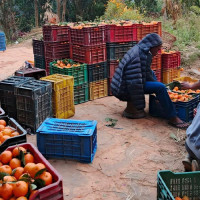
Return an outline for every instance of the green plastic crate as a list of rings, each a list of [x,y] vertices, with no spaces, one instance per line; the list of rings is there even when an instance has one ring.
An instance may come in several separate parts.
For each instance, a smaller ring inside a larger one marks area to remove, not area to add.
[[[200,171],[198,172],[190,172],[174,173],[170,171],[160,171],[158,172],[157,181],[157,200],[175,200],[175,197],[178,197],[183,198],[185,195],[189,197],[190,200],[200,200]]]
[[[88,82],[88,72],[87,65],[85,64],[79,64],[80,65],[79,66],[68,68],[58,68],[56,65],[55,67],[56,61],[50,63],[50,74],[57,74],[55,73],[66,75],[73,76],[74,78],[74,86],[80,85]],[[65,59],[62,61],[74,64],[78,64],[79,63],[77,63],[70,59]]]
[[[75,105],[86,102],[89,100],[89,88],[88,83],[84,83],[86,84],[77,85],[79,86],[74,86],[74,103]]]

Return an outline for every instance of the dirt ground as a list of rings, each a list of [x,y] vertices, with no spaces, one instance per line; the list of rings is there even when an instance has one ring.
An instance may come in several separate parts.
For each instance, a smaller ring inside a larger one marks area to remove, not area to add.
[[[185,137],[185,131],[174,128],[168,125],[166,121],[158,118],[153,118],[148,115],[148,96],[146,96],[146,107],[147,117],[143,119],[134,120],[123,118],[121,115],[125,107],[125,103],[120,101],[114,97],[110,96],[81,104],[75,106],[76,113],[73,119],[88,120],[98,120],[98,148],[93,163],[89,164],[83,164],[75,161],[63,160],[49,160],[63,178],[64,198],[66,200],[139,200],[155,200],[157,193],[157,172],[160,170],[170,170],[176,172],[183,171],[183,167],[181,162],[185,155],[184,141]],[[22,66],[25,60],[33,60],[33,53],[30,39],[26,42],[9,46],[5,52],[0,52],[0,80],[4,79],[11,75]],[[105,119],[108,117],[119,120],[114,128],[107,127]],[[36,145],[36,135],[28,136],[28,141]],[[176,140],[172,138],[172,134],[176,136]]]

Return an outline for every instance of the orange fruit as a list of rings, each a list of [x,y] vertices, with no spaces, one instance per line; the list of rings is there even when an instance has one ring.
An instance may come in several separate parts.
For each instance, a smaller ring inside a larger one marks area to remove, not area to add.
[[[14,197],[12,197],[8,200],[16,200],[16,198]]]
[[[4,120],[0,120],[0,125],[2,125],[6,126],[6,121]]]
[[[25,164],[30,163],[34,163],[34,158],[32,154],[28,153],[27,153],[24,158],[25,158]]]
[[[14,137],[20,135],[16,130],[15,132],[11,133],[11,135],[9,136]]]
[[[7,135],[10,136],[12,132],[13,131],[9,128],[5,128],[2,132],[3,135]]]
[[[13,195],[13,186],[10,184],[6,183],[2,185],[1,190],[1,197],[5,200],[9,200]]]
[[[34,177],[33,171],[36,165],[35,163],[29,163],[25,165],[24,169],[24,173],[26,173],[30,174],[31,177]]]
[[[27,194],[28,190],[28,184],[24,181],[19,181],[14,185],[13,192],[14,196],[17,197],[25,196]]]
[[[35,191],[32,191],[29,197],[30,200],[35,194],[36,192],[37,194],[38,190],[33,190]]]
[[[1,143],[2,143],[6,140],[10,138],[11,137],[7,135],[3,135],[1,139]]]
[[[179,197],[176,197],[175,200],[183,200]]]
[[[5,164],[9,163],[12,158],[12,154],[11,151],[7,151],[7,150],[3,152],[0,154],[0,159],[3,164]]]
[[[34,178],[37,172],[45,168],[46,168],[44,164],[40,163],[37,163],[33,169],[30,174],[32,178]]]
[[[13,157],[17,157],[19,154],[19,150],[24,151],[22,152],[26,153],[26,149],[23,147],[15,147],[12,152]]]
[[[10,166],[8,165],[4,165],[0,167],[0,172],[4,172],[8,174],[11,174],[12,172],[12,170]]]
[[[3,166],[2,162],[0,162],[0,166]]]
[[[15,170],[14,177],[18,180],[20,176],[24,173],[24,168],[22,167],[19,167],[15,168]]]
[[[4,199],[0,197],[0,200],[4,200]],[[10,200],[12,200],[11,198]]]
[[[19,159],[15,158],[13,158],[10,162],[9,164],[12,169],[14,169],[18,167],[21,167],[21,161]]]
[[[19,178],[18,180],[21,180],[25,178],[25,179],[27,178],[23,176],[25,175],[30,177],[30,174],[26,173],[23,173]]]
[[[6,127],[4,125],[0,125],[0,131],[1,131]]]
[[[9,182],[16,181],[16,178],[13,176],[4,176],[3,180],[6,182]]]
[[[44,172],[39,176],[37,177],[41,179],[45,182],[45,186],[50,185],[52,182],[52,175],[48,172],[44,171],[46,172]]]
[[[22,196],[20,197],[19,197],[15,200],[28,200],[26,197]]]

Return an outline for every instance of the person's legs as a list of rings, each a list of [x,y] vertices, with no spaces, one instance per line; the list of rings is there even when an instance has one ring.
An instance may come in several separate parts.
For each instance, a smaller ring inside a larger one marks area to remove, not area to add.
[[[189,124],[182,121],[181,119],[177,117],[175,108],[168,94],[165,86],[163,83],[155,81],[156,82],[148,81],[147,81],[144,86],[144,93],[146,94],[150,94],[155,93],[163,109],[166,114],[166,118],[168,118],[170,123],[178,128],[186,128],[190,125]]]

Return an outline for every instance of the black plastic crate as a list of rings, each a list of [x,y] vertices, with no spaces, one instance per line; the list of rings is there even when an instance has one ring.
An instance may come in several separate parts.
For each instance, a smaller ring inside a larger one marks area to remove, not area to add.
[[[38,55],[34,55],[34,65],[36,68],[45,69],[46,67],[45,61],[45,57],[43,56]]]
[[[16,98],[14,94],[14,90],[15,86],[17,86],[24,83],[25,82],[30,80],[34,78],[30,77],[22,77],[15,76],[11,77],[2,81],[0,81],[0,96],[1,106],[6,113],[9,117],[13,117],[15,120],[17,116],[16,111],[17,113],[16,106]]]
[[[27,141],[26,136],[27,132],[12,118],[10,118],[7,116],[0,116],[0,119],[2,119],[6,121],[7,125],[8,125],[14,128],[20,135],[13,137],[9,138],[3,142],[0,146],[0,153],[2,152],[10,146],[22,143],[25,143]]]
[[[37,80],[38,80],[42,77],[46,76],[46,72],[45,69],[35,68],[36,67],[32,68],[26,68],[19,70],[18,69],[15,73],[15,76],[30,77],[32,77],[36,79]]]
[[[52,116],[52,84],[49,82],[37,80],[33,80],[35,81],[30,81],[23,84],[18,87],[15,88],[16,101],[17,115],[17,119],[20,124],[27,129],[28,133],[35,133],[37,129],[44,120],[48,117]]]
[[[108,43],[106,44],[107,50],[107,59],[110,60],[115,60],[122,59],[129,49],[130,49],[138,43],[136,42],[128,42],[124,43]]]
[[[40,56],[44,56],[44,41],[42,40],[37,40],[33,39],[32,41],[33,47],[33,54],[36,55]]]
[[[0,116],[1,116],[5,115],[5,111],[0,107]]]
[[[86,102],[89,100],[89,87],[88,83],[84,83],[86,84],[82,84],[80,85],[74,86],[74,103],[75,105]]]
[[[88,65],[88,72],[89,82],[91,82],[105,79],[105,77],[106,79],[108,75],[107,74],[108,70],[107,69],[107,62],[101,62],[103,63],[91,64],[93,65]]]

